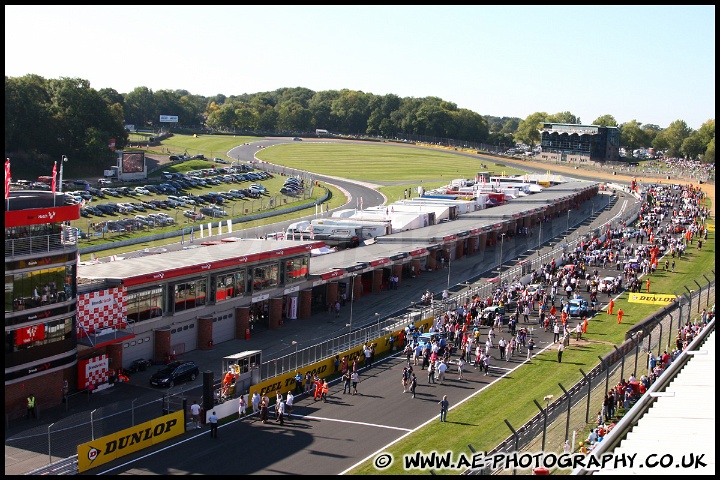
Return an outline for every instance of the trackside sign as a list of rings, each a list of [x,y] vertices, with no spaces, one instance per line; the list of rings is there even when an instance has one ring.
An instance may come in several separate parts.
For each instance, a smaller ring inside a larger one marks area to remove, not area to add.
[[[185,432],[184,412],[181,411],[162,416],[155,419],[121,431],[111,435],[105,436],[84,444],[78,445],[78,471],[83,472],[129,454],[159,443],[181,434]]]
[[[631,303],[636,303],[653,304],[666,305],[671,303],[676,300],[676,296],[671,294],[651,294],[633,293],[629,293],[628,301]]]

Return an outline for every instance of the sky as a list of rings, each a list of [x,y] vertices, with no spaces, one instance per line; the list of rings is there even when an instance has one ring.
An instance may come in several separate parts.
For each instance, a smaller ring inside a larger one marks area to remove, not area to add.
[[[694,130],[715,116],[715,5],[666,6],[318,6],[138,6],[95,6],[5,5],[5,76],[18,78],[31,73],[51,80],[65,77],[86,79],[94,89],[112,88],[123,94],[142,86],[154,90],[183,90],[202,96],[250,94],[299,87],[317,91],[349,89],[374,94],[416,98],[435,97],[485,116],[526,118],[529,114],[570,112],[587,125],[602,115],[611,115],[620,124],[635,121],[665,128],[678,119]]]

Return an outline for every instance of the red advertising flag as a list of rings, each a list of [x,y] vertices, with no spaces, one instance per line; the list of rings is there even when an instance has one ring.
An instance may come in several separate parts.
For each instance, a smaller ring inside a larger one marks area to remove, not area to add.
[[[10,159],[6,157],[5,170],[5,199],[8,199],[10,195],[11,171],[10,166]]]
[[[57,164],[58,163],[54,162],[52,173],[52,177],[51,188],[53,195],[56,191],[56,184],[57,168]]]

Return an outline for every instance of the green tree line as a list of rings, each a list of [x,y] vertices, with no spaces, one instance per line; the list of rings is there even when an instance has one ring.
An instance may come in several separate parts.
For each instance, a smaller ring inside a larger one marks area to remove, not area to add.
[[[210,97],[194,95],[184,90],[153,90],[140,86],[127,94],[108,88],[95,91],[87,80],[72,78],[47,79],[31,74],[21,77],[5,77],[5,155],[23,163],[24,167],[45,171],[63,154],[90,167],[114,165],[115,155],[109,146],[110,139],[114,139],[116,149],[123,149],[129,144],[125,124],[132,124],[139,128],[158,129],[160,115],[178,116],[178,123],[172,128],[190,129],[200,132],[269,135],[308,135],[318,128],[342,135],[374,136],[391,139],[409,134],[452,139],[492,145],[522,143],[534,145],[540,142],[540,128],[544,122],[582,124],[581,120],[570,112],[548,113],[536,112],[526,118],[485,116],[436,97],[402,98],[394,94],[378,95],[345,89],[317,92],[301,87],[233,96],[217,95]],[[679,119],[664,129],[652,124],[643,124],[635,120],[621,125],[610,115],[602,115],[590,123],[595,125],[620,127],[622,146],[629,150],[652,147],[674,157],[698,158],[714,164],[714,119],[710,119],[696,132]]]

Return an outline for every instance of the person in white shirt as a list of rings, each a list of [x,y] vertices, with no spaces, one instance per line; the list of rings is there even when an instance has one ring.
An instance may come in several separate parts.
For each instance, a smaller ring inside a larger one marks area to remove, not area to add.
[[[201,428],[200,423],[200,414],[201,410],[199,405],[198,405],[197,401],[194,401],[190,408],[194,428],[198,429]]]
[[[285,403],[285,407],[286,413],[289,417],[291,414],[294,401],[294,396],[292,392],[293,391],[288,391],[288,392]]]
[[[445,373],[447,370],[447,364],[443,361],[442,360],[437,368],[438,375],[437,373],[438,381],[442,384],[443,384],[445,377]]]
[[[280,402],[276,404],[275,409],[276,407],[276,422],[279,422],[282,426],[284,423],[285,407],[285,403],[283,399]]]
[[[253,413],[256,413],[260,411],[260,404],[261,398],[258,392],[254,392],[251,402],[253,411]]]

